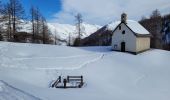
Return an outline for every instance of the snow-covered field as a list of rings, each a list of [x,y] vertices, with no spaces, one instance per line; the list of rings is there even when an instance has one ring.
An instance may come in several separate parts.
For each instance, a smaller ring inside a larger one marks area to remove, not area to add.
[[[63,46],[42,45],[34,44],[22,44],[4,42],[0,42],[0,100],[170,100],[170,61],[169,63],[170,56],[170,52],[162,50],[152,50],[136,55],[111,51],[109,47],[84,47],[78,48]],[[79,89],[60,89],[50,88],[51,82],[56,79],[60,75],[64,76],[69,75],[83,75],[85,83],[84,87]]]

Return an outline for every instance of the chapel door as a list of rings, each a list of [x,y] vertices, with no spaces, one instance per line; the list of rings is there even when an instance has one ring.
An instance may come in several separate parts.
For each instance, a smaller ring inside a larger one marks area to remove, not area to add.
[[[122,42],[121,45],[121,52],[125,52],[126,51],[125,48],[125,42]]]

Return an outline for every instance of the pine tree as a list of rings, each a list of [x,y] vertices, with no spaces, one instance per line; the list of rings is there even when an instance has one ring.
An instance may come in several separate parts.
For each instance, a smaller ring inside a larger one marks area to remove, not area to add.
[[[41,18],[40,12],[38,8],[32,6],[30,10],[31,15],[32,29],[32,42],[35,43],[39,43],[40,37],[39,39],[40,35],[40,25],[41,27],[40,22],[40,16]]]
[[[82,16],[79,12],[75,17],[76,21],[76,27],[78,35],[78,39],[81,39],[81,37],[82,33],[81,35],[82,29],[82,25],[83,21]]]
[[[24,10],[19,0],[9,0],[9,3],[6,4],[4,8],[5,8],[4,11],[4,20],[6,23],[7,27],[6,32],[8,33],[7,35],[9,40],[15,41],[16,37],[15,37],[17,32],[19,28],[19,26],[17,26],[23,22],[20,20],[24,18]]]
[[[157,9],[153,11],[150,17],[151,18],[158,18],[159,17],[160,19],[161,16],[160,11]]]
[[[55,45],[57,45],[57,30],[55,30],[54,42]]]
[[[2,37],[3,31],[3,27],[4,26],[0,25],[0,41],[3,40],[3,35]],[[3,14],[3,8],[2,1],[0,0],[0,15],[2,16]],[[4,22],[3,21],[3,17],[1,17],[0,18],[0,23]]]
[[[162,37],[161,33],[162,25],[162,20],[161,15],[158,9],[157,9],[153,11],[150,17],[151,18],[145,19],[147,18],[141,18],[143,19],[139,22],[152,34],[151,41],[151,47],[153,48],[157,48],[161,49],[162,47]]]
[[[7,39],[8,41],[12,41],[13,37],[12,39],[13,35],[12,37],[12,14],[11,7],[9,3],[8,3],[4,5],[4,11],[3,20],[7,26],[6,31],[7,35]]]
[[[162,26],[162,35],[163,45],[164,49],[170,50],[170,15],[166,15],[168,16],[164,16]]]
[[[31,16],[32,29],[32,41],[34,44],[35,40],[35,12],[36,14],[35,10],[36,11],[34,7],[32,6],[30,10]]]
[[[38,36],[39,36],[40,30],[40,13],[39,8],[36,8],[35,13],[35,17],[36,27],[36,31],[35,31],[37,35]]]
[[[48,42],[49,38],[48,33],[48,28],[46,20],[42,15],[41,21],[42,25],[42,30],[43,40],[43,44],[49,43]]]
[[[150,25],[153,31],[151,32],[153,36],[151,39],[152,40],[151,43],[152,43],[154,48],[160,48],[158,49],[162,48],[162,34],[161,36],[162,22],[161,15],[158,9],[157,9],[153,11],[150,17],[151,20]]]
[[[75,40],[74,42],[74,46],[80,46],[80,43],[83,30],[83,24],[82,26],[83,21],[82,16],[79,12],[75,17],[76,23],[76,28],[78,36]]]
[[[71,33],[69,33],[68,42],[68,46],[71,46]]]
[[[39,8],[34,7],[32,6],[30,10],[31,17],[32,27],[32,42],[35,43],[40,43],[42,42],[44,44],[49,43],[50,39],[50,34],[47,23],[45,18],[40,12]]]
[[[18,26],[17,25],[21,23],[21,19],[25,18],[24,17],[24,10],[19,0],[10,0],[9,4],[10,3],[11,14],[12,12],[11,16],[12,14],[12,26],[13,28],[12,33],[14,37],[14,41],[15,39],[15,35],[17,31]]]

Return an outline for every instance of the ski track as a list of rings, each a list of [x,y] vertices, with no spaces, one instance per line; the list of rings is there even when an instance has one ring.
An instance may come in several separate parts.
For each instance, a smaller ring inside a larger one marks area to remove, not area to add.
[[[29,57],[13,58],[7,57],[4,55],[7,50],[8,52],[8,49],[11,44],[12,43],[9,43],[5,44],[1,44],[0,49],[0,54],[3,58],[4,59],[0,58],[1,62],[0,65],[2,68],[2,66],[7,68],[11,67],[10,68],[28,69],[41,70],[76,70],[84,67],[89,64],[97,61],[103,58],[104,54],[100,54],[100,53],[95,54],[79,55],[74,56],[58,57],[31,57],[33,58]],[[47,66],[47,68],[31,68],[26,66],[19,63],[17,64],[19,65],[12,65],[7,61],[13,62],[17,61],[30,60],[34,60],[49,59],[69,59],[76,58],[85,57],[94,56],[96,55],[100,55],[100,56],[95,58],[91,60],[86,61],[80,65],[76,67],[71,68],[57,67],[56,69],[56,66]],[[18,67],[18,66],[22,66],[23,67]]]
[[[82,64],[76,67],[71,68],[57,67],[56,69],[56,66],[47,66],[47,68],[32,68],[30,69],[40,70],[74,70],[79,69],[87,65],[88,64],[89,64],[101,59],[104,55],[105,54],[97,54],[99,53],[95,54],[79,55],[73,56],[57,57],[34,57],[30,58],[32,57],[15,58],[7,57],[4,55],[7,50],[8,52],[8,47],[12,44],[10,43],[6,44],[1,44],[0,49],[0,55],[4,58],[0,58],[1,62],[0,63],[1,68],[2,66],[7,68],[11,67],[9,68],[16,68],[25,69],[29,69],[31,68],[26,66],[18,62],[18,64],[16,65],[12,65],[7,61],[13,62],[17,61],[30,60],[34,60],[49,59],[70,59],[74,58],[87,57],[98,55],[100,55],[100,56],[91,60],[87,61],[86,61]],[[23,67],[18,67],[18,66],[22,66]]]
[[[0,90],[0,100],[41,100],[41,99],[30,94],[25,92],[26,91],[21,90],[10,85],[2,80],[0,80],[1,84],[5,90],[2,90],[2,93]],[[25,99],[28,98],[30,99]]]
[[[91,54],[87,55],[80,55],[72,56],[58,57],[31,57],[33,58],[29,57],[25,57],[17,58],[13,58],[13,60],[25,60],[36,59],[34,60],[39,59],[66,59],[73,58],[84,57],[96,55],[97,54]]]
[[[99,60],[103,59],[103,58],[105,54],[100,54],[100,56],[92,60],[87,61],[77,67],[71,68],[53,68],[55,67],[51,68],[35,68],[37,69],[48,70],[46,69],[57,70],[77,70],[82,68],[88,65],[89,64],[96,62]]]
[[[79,69],[84,67],[88,65],[89,64],[96,62],[102,59],[103,59],[103,58],[105,54],[101,54],[100,56],[92,60],[88,61],[84,63],[78,67],[73,70],[78,69]]]

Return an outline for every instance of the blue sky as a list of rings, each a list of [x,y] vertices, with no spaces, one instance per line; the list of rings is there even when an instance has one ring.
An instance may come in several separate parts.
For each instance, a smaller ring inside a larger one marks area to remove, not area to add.
[[[124,12],[128,14],[128,19],[136,20],[136,21],[140,20],[142,16],[148,17],[150,16],[152,11],[158,8],[162,15],[170,13],[170,0],[20,0],[25,8],[27,15],[28,13],[31,5],[38,6],[41,12],[46,18],[49,21],[47,22],[60,23],[69,24],[73,24],[75,23],[75,19],[74,17],[77,13],[81,13],[83,17],[84,22],[91,24],[95,24],[102,25],[106,24],[112,21],[120,20],[120,15]],[[6,1],[8,0],[4,0],[2,1]]]
[[[61,1],[59,0],[21,0],[21,1],[23,5],[23,7],[24,7],[26,12],[29,13],[29,12],[31,5],[32,5],[39,8],[41,13],[49,20],[52,18],[53,14],[54,14],[60,11],[61,9]]]
[[[60,3],[63,3],[59,0],[18,0],[21,1],[22,4],[25,10],[27,16],[29,15],[31,6],[32,5],[39,8],[40,11],[47,19],[48,20],[52,19],[54,14],[60,11],[61,10],[61,6],[62,4]],[[7,0],[2,0],[3,2],[7,2]]]

